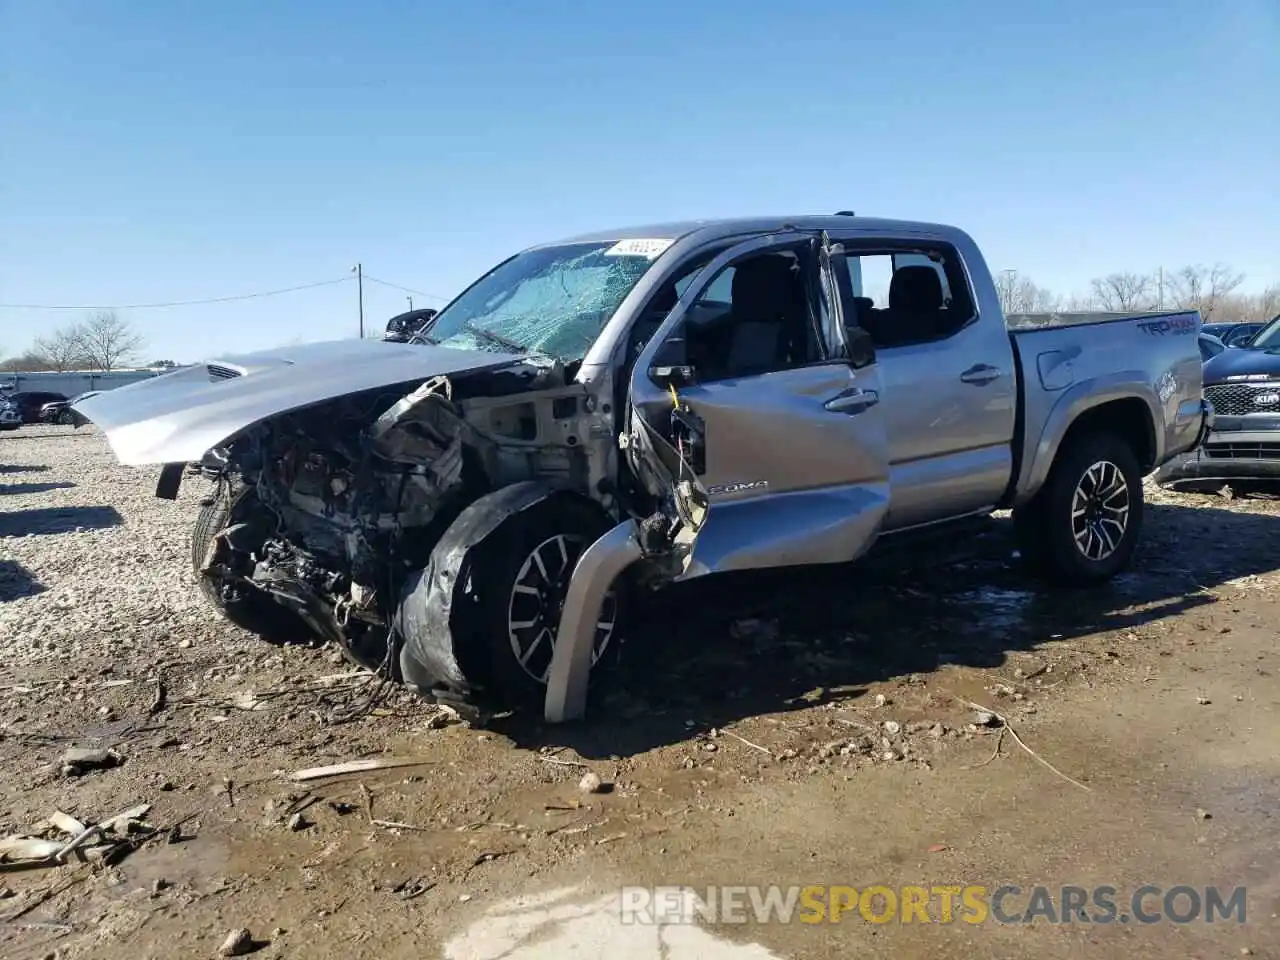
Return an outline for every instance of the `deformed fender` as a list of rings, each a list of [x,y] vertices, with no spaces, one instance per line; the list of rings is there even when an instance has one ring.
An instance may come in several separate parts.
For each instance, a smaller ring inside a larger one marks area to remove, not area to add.
[[[549,723],[559,723],[580,718],[585,714],[593,643],[604,598],[618,576],[628,567],[644,556],[638,523],[628,517],[591,544],[579,559],[571,578],[555,643],[544,705],[544,718]]]
[[[406,682],[426,692],[442,687],[446,692],[465,699],[474,689],[460,663],[459,640],[465,640],[465,634],[453,615],[465,599],[472,551],[507,520],[555,495],[558,490],[540,481],[524,481],[493,491],[467,506],[447,529],[433,549],[428,566],[411,574],[403,587],[394,622],[403,643],[400,654],[401,673]]]

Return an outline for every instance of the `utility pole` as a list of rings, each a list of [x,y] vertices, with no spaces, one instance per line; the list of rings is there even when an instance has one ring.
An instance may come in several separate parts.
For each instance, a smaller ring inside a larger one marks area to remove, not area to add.
[[[413,309],[413,299],[411,295],[406,297],[408,304],[409,310],[412,311]]]
[[[352,270],[356,273],[358,286],[359,335],[362,340],[364,337],[364,321],[362,264],[358,263]]]
[[[1157,309],[1163,311],[1164,307],[1164,289],[1163,268],[1161,265],[1158,269],[1158,302]]]

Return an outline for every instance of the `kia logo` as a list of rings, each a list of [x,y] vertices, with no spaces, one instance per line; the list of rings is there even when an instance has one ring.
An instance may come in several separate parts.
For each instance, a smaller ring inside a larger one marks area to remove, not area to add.
[[[1256,395],[1254,399],[1254,404],[1261,406],[1270,406],[1280,403],[1280,393],[1264,393]]]

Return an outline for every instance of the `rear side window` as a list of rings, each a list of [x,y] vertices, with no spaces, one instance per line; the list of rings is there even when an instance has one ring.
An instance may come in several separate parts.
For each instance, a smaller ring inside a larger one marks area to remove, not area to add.
[[[870,299],[876,308],[889,309],[889,296],[893,275],[902,268],[915,266],[928,268],[936,274],[941,288],[944,303],[949,303],[953,299],[949,280],[943,264],[922,253],[885,253],[859,255],[848,259],[857,263],[850,263],[852,284],[855,296]]]
[[[890,347],[941,340],[951,336],[976,316],[976,310],[958,252],[946,245],[914,245],[888,244],[878,249],[873,242],[864,245],[847,242],[843,266],[848,272],[854,303],[846,313],[868,332],[877,347]]]

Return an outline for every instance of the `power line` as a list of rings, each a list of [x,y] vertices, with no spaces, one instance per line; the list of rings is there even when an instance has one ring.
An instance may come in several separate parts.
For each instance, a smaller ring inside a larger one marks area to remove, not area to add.
[[[283,288],[249,293],[208,298],[144,303],[99,305],[95,304],[49,304],[0,302],[0,309],[13,309],[59,311],[134,310],[217,304],[268,297],[355,281],[358,277],[350,275],[341,277]],[[387,281],[364,274],[363,279],[387,287],[442,302],[448,302],[449,298]]]
[[[0,308],[10,309],[90,311],[95,310],[131,310],[214,304],[267,297],[330,285],[350,282],[355,277],[346,276],[338,278],[273,290],[244,294],[201,299],[148,303],[109,305],[61,305],[0,303]]]
[[[376,278],[365,273],[364,278],[365,280],[402,291],[403,292],[414,294],[442,302],[448,302],[450,298],[441,296],[416,289],[407,287]]]

